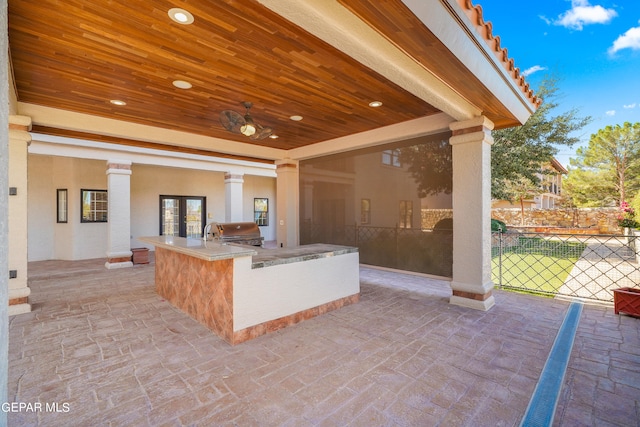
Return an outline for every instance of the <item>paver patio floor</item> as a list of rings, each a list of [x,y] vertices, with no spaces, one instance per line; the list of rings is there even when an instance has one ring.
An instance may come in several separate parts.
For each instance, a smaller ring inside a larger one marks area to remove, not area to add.
[[[73,262],[51,261],[29,263],[32,312],[10,318],[9,369],[9,398],[14,402],[41,403],[43,411],[9,412],[9,426],[218,426],[512,426],[519,425],[570,302],[494,290],[497,305],[486,313],[447,304],[450,291],[448,282],[361,267],[361,302],[235,346],[231,346],[155,294],[153,264],[118,270],[105,270],[101,260]],[[639,426],[640,422],[640,319],[615,315],[612,307],[584,306],[553,425]]]

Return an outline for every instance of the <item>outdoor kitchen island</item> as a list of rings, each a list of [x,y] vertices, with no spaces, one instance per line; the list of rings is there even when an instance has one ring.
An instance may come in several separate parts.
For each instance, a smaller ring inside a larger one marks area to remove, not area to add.
[[[155,281],[158,294],[208,328],[232,345],[240,343],[358,301],[360,292],[359,279],[359,256],[357,248],[324,244],[317,244],[286,248],[270,249],[169,236],[139,237],[141,241],[155,246]]]

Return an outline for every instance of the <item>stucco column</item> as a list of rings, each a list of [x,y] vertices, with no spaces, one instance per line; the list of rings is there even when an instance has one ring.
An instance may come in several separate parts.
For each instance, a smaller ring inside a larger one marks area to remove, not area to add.
[[[123,160],[107,160],[108,200],[108,238],[107,261],[105,265],[108,269],[122,268],[134,266],[131,260],[132,253],[130,246],[131,233],[130,226],[130,188],[131,162]]]
[[[490,228],[491,206],[491,174],[490,151],[493,140],[491,134],[493,123],[484,117],[478,117],[471,120],[451,123],[452,136],[449,141],[452,146],[453,178],[453,278],[451,285],[453,293],[449,303],[481,310],[489,310],[495,303],[492,293],[493,285],[491,278],[491,233]]]
[[[299,245],[299,166],[298,161],[290,159],[276,161],[277,181],[276,185],[277,189],[276,205],[277,213],[277,232],[276,236],[278,246],[286,247],[290,247]]]
[[[225,173],[225,222],[240,222],[244,220],[243,211],[243,189],[244,179],[242,174]]]
[[[27,169],[28,147],[31,141],[31,136],[29,132],[31,128],[31,117],[11,115],[9,119],[9,178],[8,185],[9,189],[8,204],[9,278],[8,292],[9,304],[8,314],[13,315],[32,311],[28,299],[31,290],[28,286],[28,257],[27,244],[28,240],[27,213]]]

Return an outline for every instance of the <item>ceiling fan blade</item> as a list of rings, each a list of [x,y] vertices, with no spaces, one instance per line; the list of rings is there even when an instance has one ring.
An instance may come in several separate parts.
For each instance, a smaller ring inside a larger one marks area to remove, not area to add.
[[[224,128],[228,131],[235,133],[241,133],[241,128],[246,124],[245,120],[242,115],[234,111],[230,110],[225,110],[220,113],[220,121]]]
[[[273,131],[270,127],[263,127],[262,125],[256,124],[256,130],[255,134],[250,137],[253,140],[259,140],[264,139],[271,135]]]

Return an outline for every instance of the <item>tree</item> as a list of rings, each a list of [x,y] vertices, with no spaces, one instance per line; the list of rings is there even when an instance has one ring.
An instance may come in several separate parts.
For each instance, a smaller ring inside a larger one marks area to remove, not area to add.
[[[517,200],[520,204],[521,212],[521,225],[524,226],[524,201],[542,192],[540,186],[524,177],[522,177],[514,181],[508,181],[505,185],[505,191],[513,197],[509,200],[513,202]]]
[[[602,175],[592,170],[575,168],[575,162],[572,158],[567,177],[563,179],[563,194],[570,202],[569,204],[576,207],[597,207],[615,205],[616,203],[611,187],[607,185],[607,180]]]
[[[579,148],[576,159],[571,159],[571,165],[576,168],[570,170],[567,182],[570,182],[569,189],[576,205],[601,205],[612,200],[618,205],[633,197],[640,187],[640,178],[638,174],[640,170],[640,123],[632,124],[626,121],[623,125],[607,126],[591,136],[588,146]],[[592,191],[596,187],[601,191]]]
[[[452,189],[452,148],[447,139],[436,139],[434,140],[428,140],[409,147],[405,147],[400,150],[400,159],[402,163],[407,165],[408,171],[412,176],[418,186],[418,197],[422,198],[431,195],[442,193],[450,194]]]
[[[512,201],[517,200],[518,195],[513,192],[514,186],[508,183],[516,183],[525,179],[537,186],[541,183],[538,175],[541,171],[541,166],[552,158],[558,151],[557,146],[571,146],[579,142],[579,138],[569,135],[581,129],[591,121],[590,117],[579,118],[576,108],[557,115],[551,115],[559,107],[557,83],[557,79],[549,75],[541,83],[536,93],[543,101],[523,126],[492,131],[494,141],[491,158],[492,174],[492,198]]]

